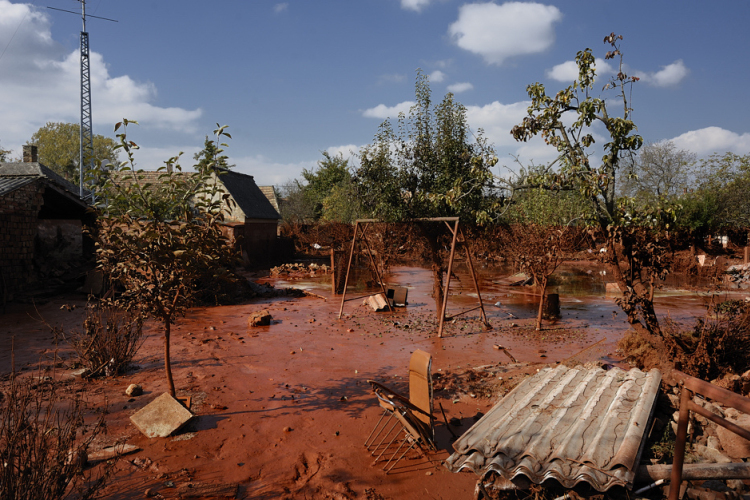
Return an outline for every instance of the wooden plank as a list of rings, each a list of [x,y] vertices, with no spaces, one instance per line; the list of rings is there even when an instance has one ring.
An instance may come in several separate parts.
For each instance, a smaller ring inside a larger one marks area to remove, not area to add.
[[[750,463],[738,462],[739,463],[706,464],[683,464],[682,480],[735,479],[750,479]],[[671,474],[672,468],[672,464],[659,464],[657,465],[640,466],[637,471],[635,479],[636,483],[650,482],[662,479],[669,479]]]
[[[692,391],[719,402],[726,406],[730,406],[743,412],[750,414],[750,399],[712,384],[688,375],[678,371],[675,371],[676,378],[684,381],[684,386]]]

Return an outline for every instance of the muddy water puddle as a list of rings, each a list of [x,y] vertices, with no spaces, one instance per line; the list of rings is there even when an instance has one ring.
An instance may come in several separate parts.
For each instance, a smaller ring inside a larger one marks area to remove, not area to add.
[[[606,292],[606,283],[611,282],[602,264],[573,262],[563,264],[552,277],[548,292],[560,294],[561,319],[545,322],[543,332],[535,332],[534,325],[539,297],[531,286],[509,286],[503,279],[516,273],[512,269],[500,267],[481,267],[476,271],[486,314],[493,328],[489,331],[481,325],[479,309],[460,314],[479,305],[478,297],[468,269],[463,263],[456,266],[451,282],[451,292],[446,315],[454,318],[446,324],[445,335],[451,342],[436,338],[437,322],[436,306],[432,295],[433,285],[432,270],[417,266],[395,266],[383,279],[389,285],[408,287],[408,306],[393,313],[373,313],[362,305],[362,300],[347,301],[344,305],[344,318],[374,314],[380,323],[379,331],[366,332],[377,342],[384,334],[391,340],[401,340],[390,346],[399,349],[415,342],[426,342],[440,350],[468,349],[486,352],[498,344],[508,348],[519,361],[561,361],[597,343],[589,357],[615,359],[616,343],[629,328],[625,316],[615,302],[617,295]],[[683,323],[689,323],[704,313],[712,294],[681,289],[680,285],[695,287],[694,283],[675,275],[654,294],[657,313]],[[293,286],[327,297],[327,304],[321,308],[337,313],[341,303],[341,295],[332,294],[331,275],[298,279],[264,278],[258,281],[272,284],[277,287]],[[349,299],[377,291],[367,273],[351,276],[347,294]],[[732,297],[723,294],[720,300]]]

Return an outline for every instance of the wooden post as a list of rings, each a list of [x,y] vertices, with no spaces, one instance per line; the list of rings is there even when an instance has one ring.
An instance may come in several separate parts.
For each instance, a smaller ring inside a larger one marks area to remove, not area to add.
[[[332,290],[332,294],[335,295],[336,293],[336,277],[335,254],[335,250],[332,245],[331,252],[331,263],[330,268],[331,268]]]
[[[678,500],[679,492],[682,480],[682,472],[687,436],[687,430],[689,418],[689,413],[688,402],[692,400],[692,396],[691,391],[681,383],[680,407],[679,412],[678,423],[671,475],[669,494],[668,500]]]
[[[750,264],[750,246],[746,246],[744,249],[744,265],[747,265],[749,262]]]

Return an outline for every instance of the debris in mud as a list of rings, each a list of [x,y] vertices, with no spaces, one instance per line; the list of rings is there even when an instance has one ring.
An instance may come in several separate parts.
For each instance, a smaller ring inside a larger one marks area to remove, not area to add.
[[[267,326],[271,324],[272,317],[270,313],[267,309],[262,309],[264,310],[254,312],[249,315],[248,320],[248,326],[251,327],[263,326]]]
[[[364,300],[363,305],[368,306],[374,311],[379,312],[388,309],[388,304],[381,294],[376,294],[368,297]]]
[[[282,275],[290,279],[309,277],[313,277],[317,275],[330,273],[330,267],[324,264],[322,266],[315,263],[306,264],[302,263],[287,263],[270,269],[270,275],[274,277],[282,276]]]
[[[90,464],[97,462],[103,461],[140,451],[140,448],[134,445],[124,444],[118,444],[113,446],[102,448],[101,450],[89,453],[87,463]]]
[[[541,366],[527,363],[515,363],[508,365],[489,365],[457,370],[444,370],[433,374],[433,389],[436,397],[454,400],[464,395],[475,398],[493,399],[504,396],[531,373],[535,371],[535,366]]]
[[[134,396],[138,396],[143,394],[143,390],[141,385],[137,384],[131,384],[125,389],[125,394],[132,397]]]
[[[750,263],[748,264],[730,266],[726,271],[726,281],[728,282],[737,284],[737,287],[744,288],[750,287]]]

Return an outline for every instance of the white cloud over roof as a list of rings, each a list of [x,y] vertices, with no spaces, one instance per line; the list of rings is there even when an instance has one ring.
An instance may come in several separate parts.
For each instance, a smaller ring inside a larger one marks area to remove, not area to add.
[[[562,19],[562,15],[558,7],[528,2],[508,2],[501,5],[493,3],[480,3],[466,4],[460,7],[458,18],[449,28],[448,33],[460,48],[479,55],[489,64],[501,65],[506,59],[517,56],[539,53],[549,49],[555,41],[554,25]]]

